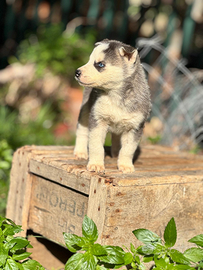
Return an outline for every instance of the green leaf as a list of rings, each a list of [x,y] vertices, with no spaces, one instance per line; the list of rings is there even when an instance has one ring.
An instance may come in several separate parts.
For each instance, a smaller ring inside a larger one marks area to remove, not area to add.
[[[25,247],[28,248],[33,248],[33,247],[30,243]]]
[[[79,253],[78,253],[76,254],[75,254],[69,259],[68,260],[66,263],[65,268],[65,270],[79,270],[81,269],[81,265],[83,257],[83,254]]]
[[[4,265],[8,257],[8,250],[6,249],[5,248],[3,243],[0,243],[0,264]]]
[[[96,256],[108,255],[107,254],[107,252],[105,248],[101,245],[97,243],[97,244],[92,245],[91,248],[91,254],[95,255]]]
[[[143,261],[143,262],[147,263],[153,261],[154,257],[152,256],[144,256]]]
[[[172,260],[177,263],[184,264],[190,264],[190,262],[182,253],[175,249],[171,249],[169,252],[169,254]]]
[[[75,253],[77,251],[82,249],[82,247],[86,246],[88,242],[82,237],[78,236],[74,234],[67,233],[63,233],[64,240],[67,247],[71,252]]]
[[[124,256],[124,264],[127,265],[132,263],[133,259],[133,255],[129,252],[127,253],[125,253]]]
[[[87,252],[83,254],[80,253],[76,254],[75,254],[68,260],[65,266],[65,270],[95,270],[97,264],[97,260],[96,257],[91,254]]]
[[[11,242],[13,243],[8,242],[7,241],[4,245],[7,250],[11,249],[15,244],[16,243]]]
[[[147,244],[149,245],[144,245],[139,247],[137,250],[138,254],[143,255],[149,255],[154,254],[155,246],[151,244]]]
[[[147,244],[153,242],[161,241],[160,237],[156,234],[149,230],[145,229],[136,229],[138,230],[134,230],[133,233],[139,241],[144,242],[142,243]]]
[[[194,247],[189,249],[188,249],[184,252],[184,256],[194,263],[199,262],[203,260],[203,249]]]
[[[29,257],[32,253],[26,252],[23,250],[22,253],[18,254],[13,254],[12,258],[15,260],[23,260]]]
[[[6,218],[0,216],[0,227],[1,227],[3,223],[6,219]]]
[[[97,240],[98,236],[98,232],[97,228],[95,224],[89,217],[85,216],[83,220],[82,228],[82,232],[83,236],[87,238],[89,240],[95,242]]]
[[[149,244],[141,246],[137,249],[137,252],[141,255],[145,255],[160,254],[164,248],[160,243],[149,243]]]
[[[175,265],[175,267],[174,265],[172,269],[177,270],[194,270],[196,269],[187,265]]]
[[[101,266],[97,265],[96,268],[96,270],[108,270],[108,268]]]
[[[137,254],[137,256],[134,256],[134,261],[139,264],[140,264],[140,258]]]
[[[21,226],[6,224],[4,224],[5,228],[3,232],[4,236],[13,235],[22,231],[23,231],[21,228]]]
[[[85,270],[95,270],[97,263],[98,260],[97,259],[95,256],[87,252],[83,254],[82,264],[82,268],[80,269]]]
[[[121,248],[117,246],[104,246],[105,249],[108,255],[106,256],[99,257],[99,259],[103,262],[111,264],[123,264],[124,262],[124,257],[125,253],[122,248]]]
[[[201,235],[198,235],[190,239],[188,242],[194,243],[199,246],[203,247],[203,234],[199,234]]]
[[[34,260],[29,259],[29,260],[26,261],[22,263],[23,270],[45,270],[44,267],[42,267],[40,263]]]
[[[11,249],[10,251],[13,253],[16,251],[26,247],[29,243],[30,242],[26,239],[22,237],[16,237],[10,241],[9,244],[10,245],[14,244],[14,245]]]
[[[132,253],[136,253],[136,249],[132,243],[130,243],[130,249]]]
[[[159,256],[155,256],[154,259],[155,265],[158,267],[160,267],[160,269],[168,269],[169,265],[170,265],[168,257],[162,258],[164,257],[159,258]]]
[[[20,225],[16,225],[15,222],[14,223],[11,219],[7,218],[7,220],[6,218],[7,222],[11,223],[11,225],[15,226],[13,227],[17,227],[21,228],[21,226]]]
[[[177,238],[177,233],[176,226],[174,218],[172,218],[167,225],[165,229],[164,234],[165,246],[168,247],[173,247],[175,245]]]
[[[10,162],[3,160],[5,161],[0,161],[0,168],[4,170],[8,170],[10,167]]]
[[[21,263],[17,262],[16,263],[17,267],[18,265],[19,270],[24,270],[24,269]]]
[[[13,235],[9,235],[7,236],[6,237],[6,241],[7,243],[11,241],[13,238],[14,240],[14,236]]]
[[[19,270],[18,266],[14,260],[12,259],[8,259],[6,262],[5,268],[3,269],[8,270]]]

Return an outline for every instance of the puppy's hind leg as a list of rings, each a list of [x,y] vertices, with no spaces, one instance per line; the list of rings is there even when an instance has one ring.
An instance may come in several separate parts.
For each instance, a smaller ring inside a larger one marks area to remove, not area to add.
[[[112,137],[111,155],[113,157],[118,157],[119,152],[121,147],[121,135],[118,135],[114,133],[113,132],[111,137]]]
[[[142,134],[142,130],[140,129],[139,131],[133,130],[123,133],[121,137],[121,149],[119,153],[118,162],[118,169],[122,171],[124,173],[129,173],[134,172],[134,166],[132,160],[133,160],[133,156],[136,150]]]

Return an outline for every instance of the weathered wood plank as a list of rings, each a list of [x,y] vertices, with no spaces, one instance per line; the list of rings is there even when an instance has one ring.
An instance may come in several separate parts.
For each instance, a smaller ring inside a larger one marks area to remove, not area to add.
[[[33,175],[32,186],[32,193],[30,205],[29,220],[28,226],[35,232],[41,234],[46,237],[50,239],[64,244],[63,237],[63,232],[75,233],[81,235],[81,225],[85,214],[87,214],[88,197],[75,191],[69,189],[63,186],[57,184],[53,182],[52,183],[42,178]]]
[[[28,229],[27,225],[28,219],[28,215],[30,204],[31,188],[32,182],[29,172],[28,174],[29,168],[28,170],[29,164],[29,160],[32,154],[32,147],[26,146],[17,150],[13,156],[12,167],[10,178],[11,178],[9,192],[8,196],[7,211],[6,216],[11,219],[17,224],[21,224],[24,231],[20,233],[24,237],[26,234],[26,230]]]
[[[133,239],[135,239],[132,233],[132,230],[140,228],[147,228],[157,233],[158,235],[163,236],[164,229],[169,220],[174,217],[177,224],[178,238],[181,241],[175,246],[179,249],[184,250],[192,245],[187,242],[187,241],[197,234],[201,233],[203,228],[202,224],[203,214],[202,210],[203,208],[203,175],[202,178],[198,180],[194,183],[189,181],[185,181],[182,183],[167,183],[163,185],[155,185],[152,183],[145,186],[138,186],[120,187],[116,186],[107,188],[107,196],[108,200],[106,205],[105,222],[103,229],[102,243],[109,244],[117,244],[124,243],[128,246]]]
[[[80,165],[80,171],[78,174],[74,174],[68,173],[67,168],[68,165],[64,162],[58,161],[51,162],[53,161],[44,158],[44,160],[43,161],[37,160],[33,158],[33,159],[30,160],[30,173],[31,173],[42,176],[43,177],[51,180],[55,182],[74,189],[84,193],[85,194],[89,194],[90,180],[90,176],[88,173],[86,178],[85,175],[85,168],[83,169],[82,170]],[[56,159],[58,156],[54,158]]]
[[[107,190],[106,185],[108,185],[106,179],[101,177],[95,176],[96,177],[92,177],[91,182],[90,190],[89,194],[88,209],[87,215],[96,223],[98,231],[100,232],[98,239],[98,242],[101,242],[103,228],[105,221],[107,202]]]

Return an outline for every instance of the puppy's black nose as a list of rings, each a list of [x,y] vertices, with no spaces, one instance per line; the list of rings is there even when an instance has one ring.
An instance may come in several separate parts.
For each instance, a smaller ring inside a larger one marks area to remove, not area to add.
[[[81,70],[79,69],[77,69],[75,73],[75,77],[79,78],[81,74]]]

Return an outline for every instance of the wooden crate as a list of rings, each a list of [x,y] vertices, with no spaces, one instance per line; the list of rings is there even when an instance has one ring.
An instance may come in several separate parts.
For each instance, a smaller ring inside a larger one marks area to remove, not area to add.
[[[158,146],[147,146],[143,147],[140,155],[135,163],[136,171],[132,174],[121,174],[116,167],[116,159],[108,157],[105,158],[106,174],[93,173],[86,171],[86,161],[76,160],[73,155],[73,147],[37,146],[26,146],[17,150],[14,155],[11,175],[11,179],[7,210],[7,216],[18,224],[22,224],[25,235],[28,228],[52,240],[64,244],[62,232],[69,232],[81,235],[81,227],[84,215],[86,214],[95,221],[99,231],[99,242],[103,244],[122,245],[128,246],[134,239],[131,231],[138,228],[147,228],[161,235],[168,221],[174,216],[176,222],[179,240],[176,247],[182,250],[188,247],[187,240],[197,234],[203,233],[203,156],[174,152],[169,148]]]

